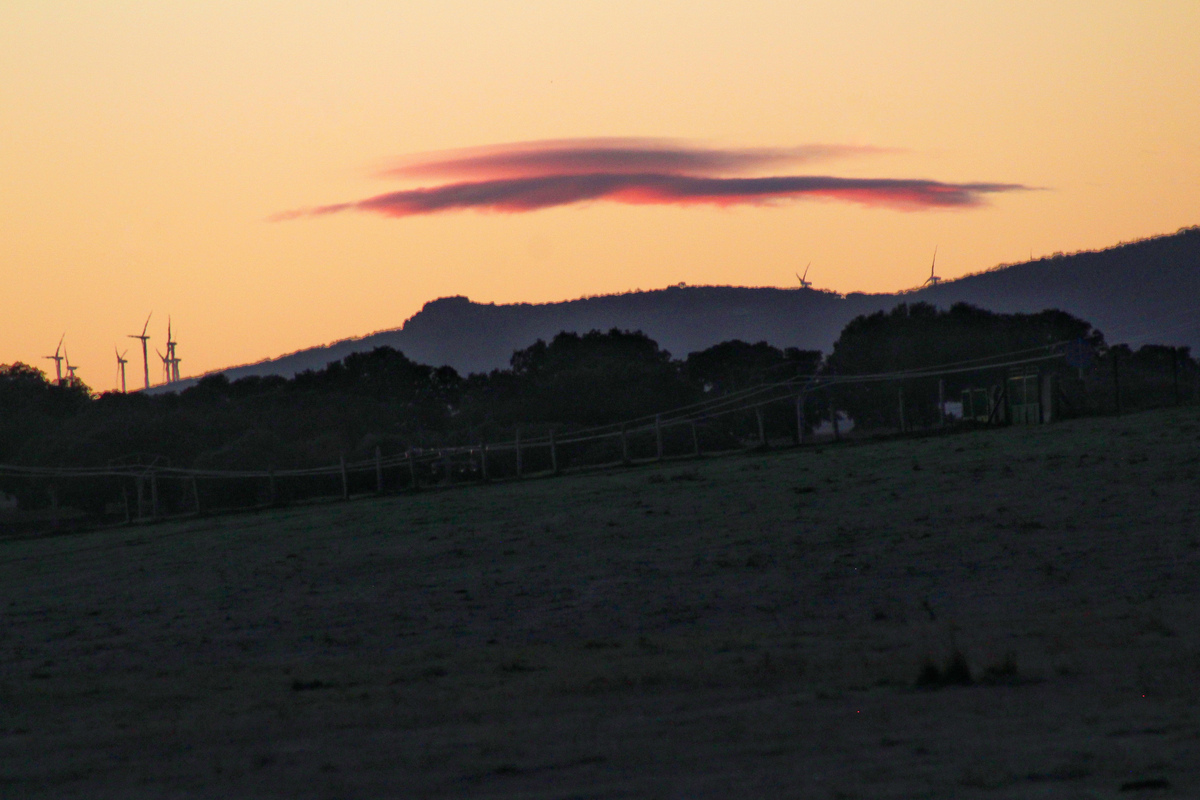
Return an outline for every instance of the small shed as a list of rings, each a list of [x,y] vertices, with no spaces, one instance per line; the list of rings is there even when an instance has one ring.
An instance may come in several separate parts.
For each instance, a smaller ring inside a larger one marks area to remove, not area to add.
[[[1052,422],[1054,416],[1054,373],[1044,373],[1036,367],[1010,369],[1007,381],[1006,391],[1010,420],[1017,424],[1040,424]]]
[[[978,387],[962,390],[962,420],[986,423],[991,419],[993,404],[990,391],[986,388]]]
[[[1003,382],[990,388],[972,387],[962,391],[963,420],[985,423],[1038,424],[1049,423],[1054,419],[1054,389],[1056,377],[1053,373],[1044,373],[1036,367],[1011,368]]]

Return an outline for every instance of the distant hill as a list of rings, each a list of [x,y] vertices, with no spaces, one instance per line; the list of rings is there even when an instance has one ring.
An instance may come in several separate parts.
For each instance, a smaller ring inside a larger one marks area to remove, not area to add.
[[[846,323],[858,315],[891,308],[902,302],[927,302],[944,308],[961,301],[999,312],[1032,312],[1056,307],[1092,322],[1111,342],[1178,344],[1200,349],[1200,226],[1167,235],[1124,244],[1104,250],[1055,256],[997,268],[918,290],[889,294],[838,294],[822,290],[679,285],[657,290],[541,304],[480,304],[460,296],[432,300],[399,328],[304,350],[259,363],[222,370],[231,380],[252,375],[292,375],[306,369],[318,369],[353,352],[386,345],[398,349],[415,361],[435,365],[449,364],[463,374],[506,367],[512,352],[564,330],[582,332],[615,328],[644,331],[678,358],[731,338],[828,351]],[[168,388],[181,388],[195,381],[183,381]]]

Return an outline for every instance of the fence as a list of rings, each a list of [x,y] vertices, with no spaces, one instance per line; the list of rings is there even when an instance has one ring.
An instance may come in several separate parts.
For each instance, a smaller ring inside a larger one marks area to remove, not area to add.
[[[988,382],[990,416],[977,418],[991,422],[1013,422],[995,411],[1007,407],[1008,375],[1033,375],[1040,365],[1063,358],[1065,342],[1022,351],[925,368],[867,375],[822,375],[763,384],[678,408],[614,424],[571,430],[553,427],[529,437],[519,427],[508,441],[426,449],[412,448],[386,455],[377,445],[373,457],[308,468],[272,470],[214,470],[176,467],[155,458],[133,459],[100,467],[62,468],[0,465],[0,485],[17,489],[22,509],[0,509],[0,531],[12,533],[129,523],[166,518],[409,491],[613,467],[772,446],[785,437],[798,446],[822,437],[842,439],[844,419],[839,412],[859,392],[896,390],[896,422],[889,430],[902,432],[947,426],[946,379],[953,377]],[[930,386],[936,385],[936,414],[917,413],[930,406]],[[1114,402],[1120,412],[1121,386],[1114,381]],[[1181,399],[1176,381],[1175,400]]]

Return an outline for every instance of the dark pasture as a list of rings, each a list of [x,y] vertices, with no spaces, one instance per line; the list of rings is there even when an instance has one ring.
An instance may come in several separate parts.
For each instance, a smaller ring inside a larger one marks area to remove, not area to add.
[[[49,537],[0,541],[0,796],[27,798],[722,797],[892,798],[1200,796],[1200,412],[1188,407],[1129,416],[859,444],[830,445]]]

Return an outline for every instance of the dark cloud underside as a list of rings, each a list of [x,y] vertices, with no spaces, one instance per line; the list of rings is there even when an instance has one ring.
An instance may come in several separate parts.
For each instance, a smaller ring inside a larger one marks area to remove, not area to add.
[[[387,193],[359,201],[318,207],[299,215],[319,215],[351,210],[370,211],[396,217],[403,217],[458,210],[475,209],[509,212],[522,212],[601,199],[630,204],[716,205],[759,204],[808,196],[847,200],[864,204],[905,208],[966,207],[979,204],[985,194],[1023,189],[1020,185],[987,183],[951,184],[924,180],[843,178],[823,176],[781,176],[754,178],[709,178],[655,174],[587,174],[550,176],[461,183]]]
[[[658,139],[589,139],[523,143],[428,154],[410,159],[385,173],[394,177],[457,177],[461,180],[440,185],[394,191],[361,200],[289,212],[276,216],[276,220],[353,211],[369,211],[397,218],[471,209],[514,213],[600,200],[629,204],[712,205],[764,204],[809,197],[907,209],[958,208],[980,205],[988,194],[1026,189],[1022,185],[997,183],[946,183],[922,179],[862,178],[804,175],[743,176],[748,172],[813,159],[880,151],[867,148],[820,145],[792,148],[717,149],[696,147]]]

